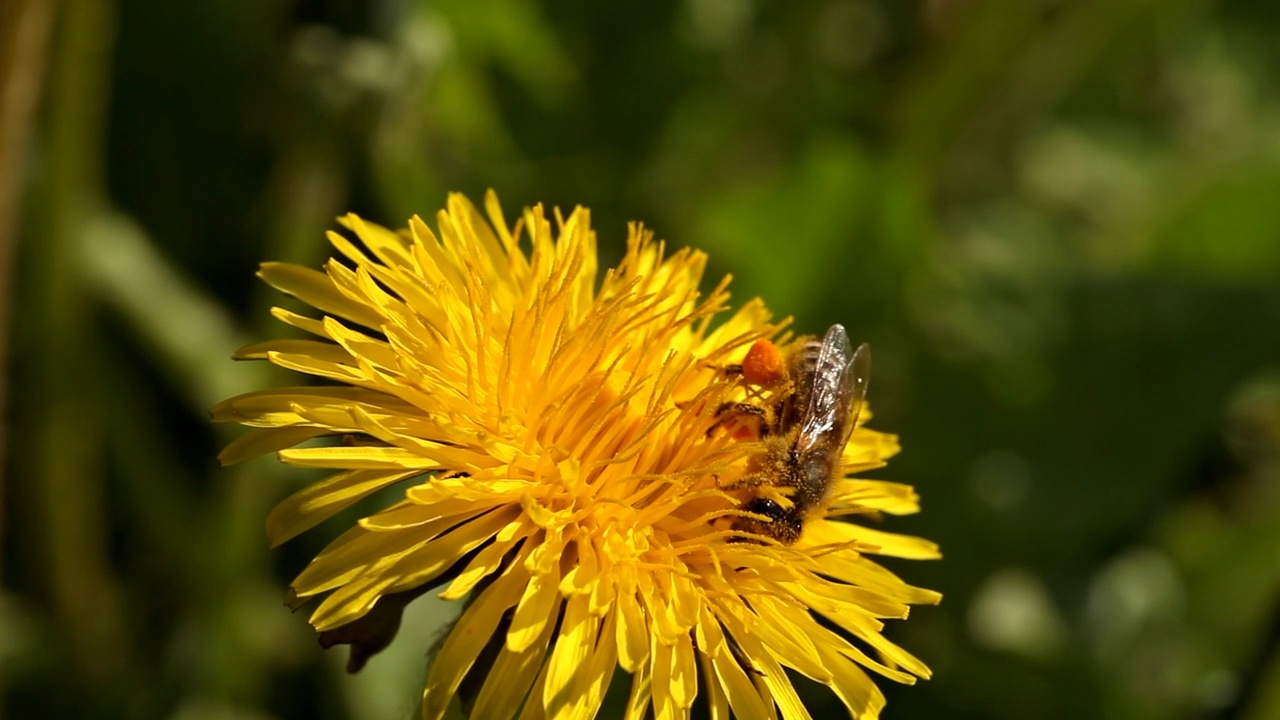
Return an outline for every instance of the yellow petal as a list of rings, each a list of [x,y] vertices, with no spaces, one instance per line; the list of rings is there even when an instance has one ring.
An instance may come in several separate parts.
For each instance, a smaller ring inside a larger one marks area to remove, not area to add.
[[[293,466],[339,469],[420,471],[447,469],[434,459],[421,457],[397,447],[363,446],[339,446],[333,447],[299,448],[282,450],[278,454],[281,461]]]
[[[514,521],[498,533],[493,544],[486,547],[469,562],[466,568],[452,581],[447,589],[439,594],[442,599],[451,600],[459,600],[465,597],[482,581],[500,568],[505,555],[510,552],[518,538],[522,538],[526,533],[528,522],[521,518]]]
[[[787,664],[809,677],[819,682],[826,682],[829,678],[829,671],[823,666],[810,634],[817,626],[811,621],[803,621],[810,616],[804,611],[765,595],[753,596],[752,603],[758,614],[750,626],[740,626],[733,620],[726,621],[733,637],[748,657],[754,660],[765,655],[767,646],[776,653],[787,658]]]
[[[634,591],[619,592],[617,606],[618,617],[617,638],[620,665],[628,672],[635,673],[646,664],[649,654],[649,627]]]
[[[327,332],[322,321],[317,319],[298,314],[280,307],[272,307],[270,311],[272,316],[286,324],[317,336],[327,338]]]
[[[648,663],[641,665],[632,676],[632,686],[623,720],[646,720],[651,702],[653,687]]]
[[[512,562],[496,581],[482,592],[454,625],[431,666],[423,699],[423,719],[438,720],[443,717],[462,680],[498,626],[504,612],[513,605],[519,588],[529,577],[520,562]]]
[[[880,655],[896,665],[915,675],[926,679],[931,677],[931,670],[919,660],[883,636],[874,622],[869,618],[852,613],[840,613],[826,616],[833,622],[878,651]],[[913,683],[914,679],[871,660],[864,656],[860,657],[848,651],[852,646],[842,641],[835,645],[838,651],[856,660],[860,663],[900,682]]]
[[[379,568],[392,565],[396,560],[414,548],[420,547],[430,539],[430,535],[421,536],[406,534],[371,533],[357,526],[344,533],[328,545],[294,580],[291,587],[299,597],[307,597],[331,590]],[[447,528],[451,519],[441,519],[437,527],[431,529],[438,533]]]
[[[327,335],[348,355],[371,363],[380,368],[397,372],[401,366],[400,358],[386,342],[372,338],[365,334],[351,329],[331,318],[325,318],[323,322]]]
[[[520,706],[527,696],[544,665],[545,656],[554,627],[553,623],[546,623],[542,632],[528,647],[518,652],[512,652],[504,642],[497,659],[489,671],[471,713],[472,718],[489,718],[510,717],[513,709]]]
[[[771,705],[766,705],[756,688],[736,659],[732,654],[727,654],[711,659],[715,675],[723,689],[735,717],[740,718],[768,718],[772,712]]]
[[[373,328],[379,328],[383,319],[367,307],[356,302],[338,292],[331,278],[324,273],[292,264],[267,262],[260,266],[259,275],[270,285],[316,308]]]
[[[590,593],[598,579],[599,573],[594,545],[589,538],[580,537],[574,543],[577,553],[577,560],[561,581],[560,586],[560,592],[566,596],[579,594]]]
[[[877,720],[885,703],[883,694],[863,671],[855,663],[840,660],[833,650],[818,646],[824,657],[824,662],[834,670],[830,686],[850,711],[851,715],[858,720]]]
[[[542,696],[542,689],[547,679],[547,666],[545,662],[541,664],[541,670],[537,676],[528,696],[534,701],[526,701],[518,720],[548,720],[544,704],[535,700]],[[552,718],[549,720],[561,720],[558,718]]]
[[[311,528],[370,494],[390,485],[417,475],[415,471],[353,470],[334,474],[323,480],[306,486],[274,507],[268,516],[266,524],[267,533],[273,548]]]
[[[383,412],[393,411],[410,412],[414,409],[398,399],[373,390],[351,387],[288,387],[242,394],[219,403],[210,411],[215,422],[235,422],[258,427],[269,427],[304,424],[308,424],[298,410],[304,408],[312,410],[328,406],[345,409],[355,405],[378,408]]]
[[[299,427],[255,428],[228,444],[219,454],[218,459],[221,465],[226,466],[236,464],[269,453],[275,452],[330,433],[331,431],[325,428]]]
[[[471,509],[453,517],[454,527],[434,540],[416,556],[410,555],[400,561],[392,571],[398,577],[390,587],[393,592],[415,588],[434,579],[443,572],[451,568],[479,546],[489,541],[519,517],[519,508],[511,505],[500,506],[491,511],[483,510],[482,505],[474,504]]]
[[[238,360],[267,360],[271,352],[289,354],[308,355],[328,362],[339,363],[353,363],[353,355],[341,346],[331,342],[300,339],[280,339],[251,344],[238,349],[233,357]]]
[[[941,595],[937,592],[914,587],[907,584],[885,568],[856,553],[840,552],[824,555],[822,559],[822,568],[824,573],[837,579],[871,589],[910,604],[937,604],[941,599]]]
[[[607,692],[617,666],[616,629],[617,614],[611,613],[605,616],[598,635],[598,642],[589,664],[585,671],[587,686],[580,702],[581,717],[592,718],[596,716]]]
[[[287,369],[320,377],[337,382],[374,389],[378,386],[358,368],[346,363],[329,361],[306,354],[285,353],[272,351],[267,353],[267,359],[274,364]]]
[[[915,514],[920,508],[918,495],[912,486],[893,482],[857,479],[859,480],[842,480],[837,483],[832,496],[833,504],[855,506],[859,508],[897,515]]]
[[[820,578],[814,578],[805,583],[784,583],[787,590],[813,610],[827,614],[836,614],[856,611],[871,617],[905,619],[909,613],[909,606],[898,599],[877,591],[841,583],[826,581]]]
[[[550,567],[547,571],[534,574],[520,597],[507,638],[507,647],[517,653],[526,648],[540,635],[543,626],[555,621],[561,601],[558,589],[558,563]],[[544,543],[534,550],[535,554],[549,546]]]
[[[661,643],[657,635],[651,637],[650,653],[652,673],[652,702],[655,720],[673,720],[682,714],[674,693],[672,678],[672,670],[675,648]]]
[[[401,503],[359,520],[360,527],[376,532],[391,532],[411,530],[418,534],[422,527],[445,518],[452,518],[454,523],[458,524],[487,511],[508,504],[494,501],[479,501],[462,498],[454,498],[427,506],[414,503]]]
[[[693,645],[690,636],[686,634],[680,638],[672,648],[672,652],[670,672],[670,686],[672,699],[676,706],[683,711],[688,711],[692,706],[698,690],[696,664]]]
[[[541,700],[549,717],[558,718],[582,717],[579,701],[583,696],[588,679],[584,667],[595,645],[600,625],[599,619],[590,615],[588,609],[589,599],[583,595],[576,595],[567,599],[559,635],[547,663],[547,676]]]
[[[806,531],[812,542],[822,544],[841,544],[855,541],[863,545],[876,547],[875,554],[910,559],[936,559],[942,557],[937,544],[920,538],[875,530],[855,523],[834,521],[818,521],[810,524]]]
[[[710,720],[731,720],[727,698],[708,656],[699,652],[698,659],[705,682]]]
[[[411,271],[414,267],[408,241],[399,235],[380,226],[364,222],[361,218],[354,214],[349,214],[338,219],[342,224],[353,231],[360,239],[380,260],[388,265]]]
[[[469,552],[490,538],[519,513],[516,508],[506,507],[468,520],[459,525],[456,517],[445,518],[430,530],[449,529],[436,538],[412,545],[400,552],[370,559],[365,568],[357,577],[345,579],[343,584],[321,602],[310,618],[312,623],[320,632],[349,622],[366,614],[383,594],[416,588],[430,581],[451,567]],[[411,533],[371,533],[374,537],[381,535],[396,537],[407,535],[416,539],[418,535]],[[301,575],[295,585],[301,584]],[[423,526],[420,533],[430,526]]]
[[[812,717],[802,703],[792,683],[781,666],[769,653],[757,658],[761,667],[763,681],[767,686],[774,701],[780,710],[783,720],[812,720]]]

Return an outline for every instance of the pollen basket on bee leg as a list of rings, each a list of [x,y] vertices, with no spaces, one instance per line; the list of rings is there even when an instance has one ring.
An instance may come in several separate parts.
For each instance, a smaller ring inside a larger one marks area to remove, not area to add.
[[[751,346],[741,364],[743,378],[754,385],[772,385],[782,380],[786,375],[784,358],[778,346],[767,339],[759,339]]]

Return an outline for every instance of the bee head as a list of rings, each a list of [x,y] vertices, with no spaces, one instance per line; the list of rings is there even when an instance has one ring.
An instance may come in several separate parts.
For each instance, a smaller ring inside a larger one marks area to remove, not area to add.
[[[799,511],[796,507],[786,508],[776,501],[769,498],[759,497],[751,500],[741,507],[743,511],[768,518],[767,520],[761,520],[751,517],[743,517],[735,522],[734,529],[738,531],[771,537],[785,544],[793,543],[800,535],[802,528],[802,519]]]

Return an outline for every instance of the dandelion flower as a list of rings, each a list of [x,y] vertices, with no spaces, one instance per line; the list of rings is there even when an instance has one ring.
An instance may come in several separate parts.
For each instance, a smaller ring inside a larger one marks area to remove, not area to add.
[[[877,718],[885,700],[866,671],[905,683],[930,675],[924,664],[882,636],[883,619],[907,617],[909,604],[938,602],[939,594],[908,585],[870,557],[937,558],[936,545],[847,520],[918,511],[917,496],[909,486],[846,476],[880,467],[898,450],[896,437],[860,426],[851,434],[825,511],[807,520],[800,538],[790,545],[734,531],[751,494],[769,490],[734,484],[749,473],[761,442],[723,428],[716,408],[761,397],[762,391],[727,371],[764,339],[785,344],[790,336],[757,299],[730,313],[726,279],[705,295],[698,292],[707,256],[687,249],[668,254],[644,227],[632,224],[623,261],[598,279],[596,240],[586,208],[564,216],[533,207],[510,228],[491,192],[483,214],[463,196],[451,196],[434,232],[418,217],[398,234],[348,215],[340,221],[361,244],[333,232],[328,237],[341,256],[317,271],[286,264],[263,264],[263,280],[318,310],[318,319],[275,308],[275,317],[315,337],[253,344],[237,353],[324,379],[328,384],[254,391],[220,403],[213,418],[254,428],[223,451],[224,464],[275,451],[284,463],[334,472],[283,501],[267,518],[269,540],[281,544],[378,491],[391,488],[398,501],[361,519],[320,553],[291,585],[291,605],[318,599],[310,620],[326,644],[351,644],[352,670],[392,639],[404,603],[428,590],[465,605],[430,666],[421,704],[424,718],[440,719],[456,696],[474,718],[593,718],[615,676],[631,685],[626,717],[686,718],[696,699],[716,718],[809,718],[792,682],[799,675],[828,686],[857,718]]]

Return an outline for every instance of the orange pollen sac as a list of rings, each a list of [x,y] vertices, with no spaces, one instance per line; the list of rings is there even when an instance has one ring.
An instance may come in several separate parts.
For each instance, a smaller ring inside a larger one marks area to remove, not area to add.
[[[753,384],[765,386],[774,384],[782,380],[785,376],[785,369],[782,355],[777,345],[767,339],[760,339],[755,342],[748,351],[742,363],[742,372],[744,379]]]

